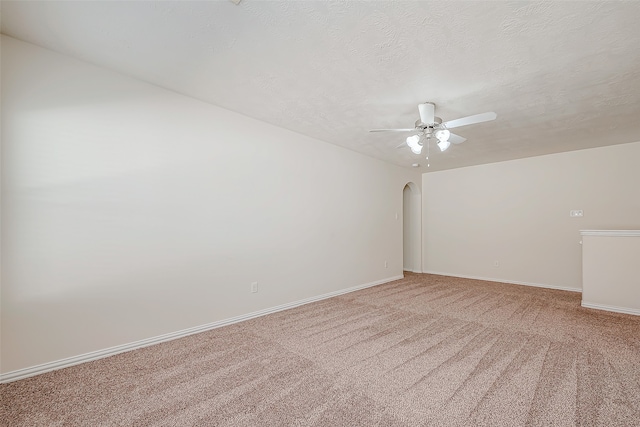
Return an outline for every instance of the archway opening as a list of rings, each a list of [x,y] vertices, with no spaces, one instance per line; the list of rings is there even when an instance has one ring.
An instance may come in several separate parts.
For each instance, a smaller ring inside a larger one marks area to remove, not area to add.
[[[414,182],[408,182],[403,189],[403,270],[411,272],[422,273],[421,250],[421,196],[419,187]]]

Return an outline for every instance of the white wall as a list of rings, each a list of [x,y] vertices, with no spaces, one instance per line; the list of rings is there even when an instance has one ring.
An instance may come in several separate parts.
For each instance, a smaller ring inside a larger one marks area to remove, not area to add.
[[[601,230],[585,230],[581,232],[583,244],[583,264],[582,269],[583,281],[582,306],[626,313],[640,315],[640,230],[615,231]]]
[[[167,91],[157,87],[3,36],[2,41],[2,373],[189,328],[322,294],[402,275],[402,189],[408,181],[420,182],[418,172],[397,167]],[[251,295],[249,287],[251,281],[259,281],[259,292]]]
[[[579,229],[640,229],[640,142],[626,144],[423,174],[423,212],[424,270],[430,272],[577,289],[581,289],[581,252]],[[569,211],[584,210],[584,218],[570,218]],[[494,261],[499,261],[499,267],[494,266]]]

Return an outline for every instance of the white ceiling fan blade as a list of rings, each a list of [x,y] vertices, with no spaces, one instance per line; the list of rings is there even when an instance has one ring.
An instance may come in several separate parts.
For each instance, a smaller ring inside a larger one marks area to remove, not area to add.
[[[368,131],[371,132],[412,132],[417,130],[414,128],[407,129],[409,128],[405,129],[375,129]]]
[[[494,120],[498,117],[495,112],[487,112],[457,119],[442,123],[446,128],[450,129],[463,126]]]
[[[419,112],[420,116],[420,119],[423,124],[430,124],[434,123],[435,117],[435,104],[431,103],[424,103],[418,105]]]
[[[466,140],[467,139],[463,137],[456,134],[450,133],[450,135],[448,139],[451,143],[455,144],[459,144],[465,142]]]

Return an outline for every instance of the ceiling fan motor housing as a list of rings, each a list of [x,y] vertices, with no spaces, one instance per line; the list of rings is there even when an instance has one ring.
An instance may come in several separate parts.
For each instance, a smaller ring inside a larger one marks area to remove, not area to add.
[[[431,136],[435,130],[441,129],[442,119],[438,117],[434,117],[434,122],[429,124],[422,123],[419,118],[415,123],[416,130],[424,132],[426,136]]]

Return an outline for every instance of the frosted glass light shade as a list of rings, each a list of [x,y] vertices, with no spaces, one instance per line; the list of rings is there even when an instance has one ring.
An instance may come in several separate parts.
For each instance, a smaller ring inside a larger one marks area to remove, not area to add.
[[[418,146],[419,140],[420,140],[420,136],[418,135],[412,135],[414,136],[407,137],[406,140],[407,144],[409,147]]]
[[[442,140],[437,144],[441,151],[445,151],[450,146],[450,142],[447,140]]]
[[[438,130],[435,134],[436,138],[440,141],[447,141],[450,136],[450,131],[445,129],[440,129],[442,130]]]

